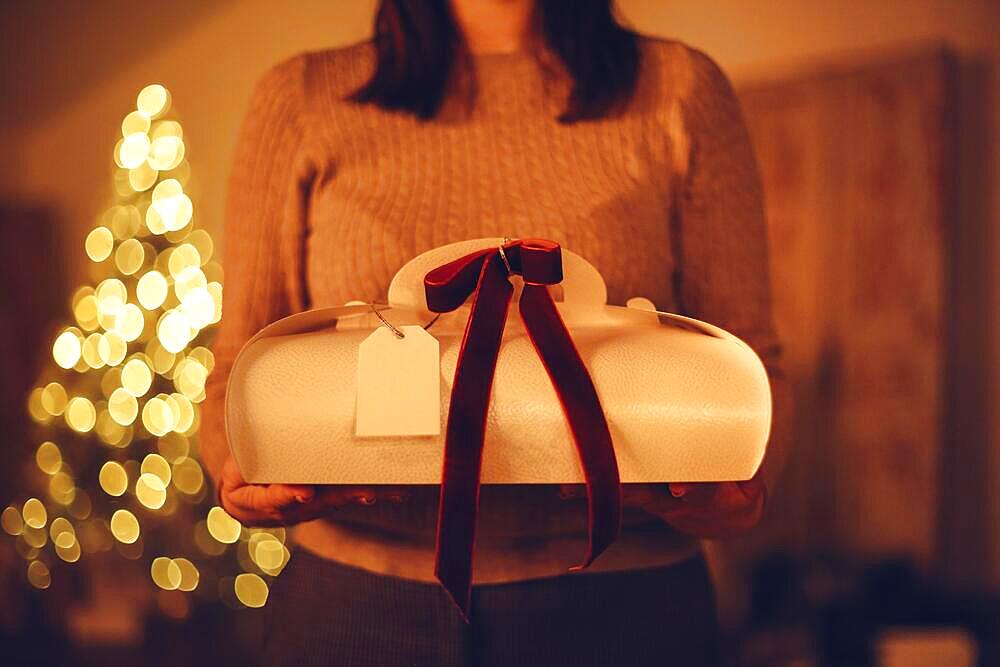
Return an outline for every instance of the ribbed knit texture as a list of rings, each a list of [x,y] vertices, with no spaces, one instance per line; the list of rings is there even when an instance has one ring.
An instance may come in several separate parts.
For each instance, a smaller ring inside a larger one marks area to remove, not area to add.
[[[222,413],[226,379],[238,349],[265,324],[307,308],[340,305],[351,299],[384,301],[392,275],[414,255],[447,243],[484,236],[549,237],[592,262],[607,282],[609,303],[621,305],[632,296],[647,296],[661,309],[689,315],[720,325],[751,344],[774,374],[780,353],[771,317],[765,221],[759,175],[740,108],[726,76],[708,56],[677,41],[641,37],[642,65],[636,94],[624,115],[563,126],[556,121],[569,87],[569,77],[549,52],[474,55],[477,89],[471,108],[459,88],[453,89],[438,117],[424,124],[408,114],[342,100],[371,74],[375,53],[371,43],[297,54],[273,66],[257,82],[239,136],[227,193],[223,266],[225,271],[223,316],[215,346],[216,366],[209,379],[201,429],[202,454],[211,475],[217,479],[227,452]],[[487,486],[482,489],[474,577],[475,582],[500,582],[555,574],[578,562],[585,552],[586,500],[561,501],[551,486]],[[304,524],[293,533],[299,543],[316,553],[383,573],[432,580],[437,488],[417,487],[410,502],[347,508],[328,519]],[[628,508],[622,538],[591,567],[596,571],[666,564],[692,554],[697,544],[641,510]]]
[[[260,665],[364,667],[619,667],[715,667],[721,663],[713,590],[704,558],[693,558],[671,566],[605,573],[598,576],[549,577],[520,582],[475,586],[472,593],[472,624],[466,624],[444,590],[438,585],[377,576],[353,567],[331,563],[299,550],[273,585],[264,612]]]

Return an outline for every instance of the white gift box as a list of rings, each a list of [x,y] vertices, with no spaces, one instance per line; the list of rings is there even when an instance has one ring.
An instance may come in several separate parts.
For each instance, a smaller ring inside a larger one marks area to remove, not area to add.
[[[562,248],[563,282],[550,288],[558,310],[593,381],[610,430],[622,483],[745,480],[753,476],[763,457],[770,430],[772,406],[768,377],[762,362],[747,344],[716,326],[687,317],[638,308],[606,305],[606,285],[597,270],[581,256]],[[440,431],[437,435],[363,437],[355,435],[358,347],[382,323],[366,303],[315,309],[274,321],[251,338],[236,357],[227,384],[225,423],[231,450],[245,478],[251,483],[437,484],[441,481],[445,434],[453,379],[470,308],[469,303],[439,316],[428,329],[440,345]],[[481,474],[481,483],[577,483],[585,481],[576,449],[559,398],[514,306],[510,308],[503,332],[489,404]],[[421,254],[402,267],[393,279],[382,316],[397,327],[427,324],[435,315],[427,309],[422,278],[430,270],[476,250],[500,245],[504,239],[487,237],[448,245]]]

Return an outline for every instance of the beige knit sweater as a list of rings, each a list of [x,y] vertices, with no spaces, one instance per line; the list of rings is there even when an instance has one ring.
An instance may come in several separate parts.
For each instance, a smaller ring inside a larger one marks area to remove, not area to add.
[[[773,377],[779,376],[779,348],[771,318],[765,222],[759,176],[741,112],[728,80],[710,58],[678,41],[641,37],[642,66],[636,96],[624,116],[564,126],[555,121],[568,89],[568,77],[550,53],[475,54],[478,94],[471,109],[451,93],[438,117],[424,125],[409,115],[343,101],[343,96],[365,81],[375,62],[372,43],[298,54],[275,65],[258,80],[240,132],[228,188],[224,241],[225,299],[201,426],[202,456],[215,480],[228,452],[222,412],[227,374],[241,345],[264,325],[290,313],[359,299],[385,301],[389,281],[400,266],[418,253],[449,242],[485,236],[546,237],[588,258],[607,282],[609,303],[622,305],[630,296],[647,296],[658,308],[709,320],[743,338],[760,354]],[[482,488],[473,582],[499,582],[560,574],[583,557],[586,545],[586,500],[561,500],[552,486],[489,486]],[[437,487],[416,487],[410,502],[354,507],[294,528],[297,544],[328,558],[396,576],[432,582]],[[640,510],[627,508],[622,537],[584,573],[668,564],[696,553],[699,543]]]

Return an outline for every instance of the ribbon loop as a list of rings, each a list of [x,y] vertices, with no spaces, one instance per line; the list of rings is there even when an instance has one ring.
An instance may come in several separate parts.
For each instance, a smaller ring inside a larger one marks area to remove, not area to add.
[[[515,253],[518,258],[520,267],[518,271],[523,277],[525,282],[531,284],[557,284],[563,280],[562,269],[561,247],[556,243],[542,239],[523,239],[516,249]]]
[[[427,305],[435,313],[455,310],[473,294],[472,308],[460,348],[448,417],[437,526],[435,575],[468,621],[470,617],[472,561],[487,411],[502,334],[513,291],[506,265],[495,247],[471,253],[427,272],[424,281]],[[584,561],[573,570],[586,567],[618,537],[621,523],[621,495],[619,474],[610,432],[592,380],[547,289],[562,280],[561,247],[553,241],[532,238],[515,240],[502,245],[512,271],[523,276],[525,284],[518,307],[530,338],[549,375],[568,420],[587,483],[589,548]]]
[[[495,250],[487,249],[469,254],[433,269],[425,275],[424,282],[427,305],[431,311],[440,313],[452,311],[459,307],[476,289],[485,260]]]

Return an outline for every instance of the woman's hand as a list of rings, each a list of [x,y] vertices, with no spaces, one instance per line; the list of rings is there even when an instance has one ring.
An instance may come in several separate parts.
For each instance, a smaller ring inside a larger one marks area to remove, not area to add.
[[[351,504],[371,505],[379,498],[393,502],[400,502],[407,497],[404,487],[377,487],[339,485],[251,484],[245,481],[231,454],[225,462],[220,479],[218,493],[220,504],[226,512],[246,526],[266,526],[289,525],[317,518],[332,511]]]
[[[637,507],[657,516],[680,531],[701,538],[722,538],[736,536],[753,528],[761,520],[767,497],[766,488],[759,474],[749,480],[737,482],[711,482],[656,484],[626,484],[622,485],[623,503],[627,506]],[[584,485],[561,485],[560,497],[584,497],[585,489]]]

